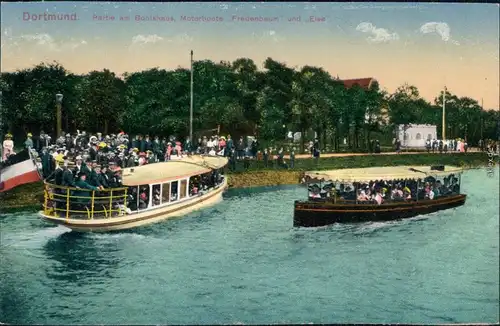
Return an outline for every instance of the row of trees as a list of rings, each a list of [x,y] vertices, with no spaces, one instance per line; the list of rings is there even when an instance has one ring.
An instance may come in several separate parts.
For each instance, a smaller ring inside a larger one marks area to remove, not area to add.
[[[309,130],[316,131],[322,144],[331,143],[337,147],[345,137],[352,148],[365,148],[374,132],[392,134],[395,124],[435,123],[441,129],[441,93],[432,104],[421,98],[415,86],[403,85],[392,94],[382,91],[376,81],[369,90],[357,85],[346,89],[343,82],[319,67],[306,66],[298,70],[269,58],[264,62],[264,70],[260,71],[251,59],[241,58],[231,62],[214,63],[208,60],[194,62],[194,130],[205,130],[220,127],[223,132],[234,135],[257,134],[261,140],[284,140],[286,131],[291,130],[304,133]],[[23,138],[26,131],[36,133],[43,129],[47,131],[55,130],[55,93],[63,93],[63,126],[66,131],[80,130],[110,132],[124,130],[131,134],[142,133],[185,136],[189,131],[190,70],[181,68],[170,71],[157,68],[126,74],[121,78],[109,70],[93,71],[85,75],[74,75],[57,63],[49,64],[42,63],[32,68],[1,74],[3,132],[10,131]],[[475,100],[446,93],[448,137],[467,137],[472,144],[482,137],[496,139],[496,123],[499,119],[499,111],[484,111]]]

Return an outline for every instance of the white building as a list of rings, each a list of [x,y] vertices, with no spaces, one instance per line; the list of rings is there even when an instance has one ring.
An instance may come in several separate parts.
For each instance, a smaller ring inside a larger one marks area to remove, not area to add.
[[[398,125],[396,131],[397,137],[401,142],[401,146],[416,147],[425,147],[425,143],[427,139],[437,139],[437,129],[436,125],[427,125],[423,124],[421,125],[413,124],[408,124],[405,133],[404,125]]]

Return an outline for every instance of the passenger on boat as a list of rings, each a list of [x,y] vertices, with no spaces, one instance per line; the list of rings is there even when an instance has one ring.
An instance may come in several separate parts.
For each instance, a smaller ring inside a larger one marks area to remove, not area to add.
[[[364,202],[369,200],[369,196],[367,195],[365,190],[360,189],[359,191],[358,189],[358,193],[357,200],[363,202]]]
[[[139,154],[138,165],[141,166],[147,164],[146,155],[146,153],[142,152],[140,153]]]
[[[146,209],[149,201],[148,196],[145,191],[144,191],[140,193],[139,202],[139,209]]]
[[[425,188],[425,197],[423,198],[427,199],[431,199],[430,200],[434,199],[434,195],[435,195],[430,185]]]
[[[76,162],[75,167],[73,170],[73,172],[75,179],[78,178],[79,173],[83,173],[87,176],[89,176],[90,172],[90,171],[85,163],[83,163],[83,159],[82,156],[77,156],[76,158]]]
[[[97,191],[101,190],[97,187],[90,185],[86,180],[87,177],[85,173],[81,172],[78,175],[78,179],[75,183],[75,185],[78,189],[74,191],[72,196],[78,198],[75,198],[75,201],[81,204],[88,204],[90,201],[91,196],[91,192],[79,189],[86,189],[96,191]]]
[[[76,187],[75,183],[75,179],[73,174],[71,170],[70,170],[68,166],[69,162],[66,160],[63,165],[62,170],[63,168],[62,180],[62,184],[60,185],[67,187]]]
[[[161,201],[160,200],[160,189],[158,188],[154,190],[153,197],[153,205],[158,206],[156,205],[160,205]]]
[[[384,200],[381,193],[379,192],[381,191],[375,190],[374,193],[374,199],[377,204],[380,205],[384,202]]]
[[[403,199],[403,192],[401,188],[401,186],[396,186],[392,191],[391,195],[391,199],[395,200],[399,200]]]
[[[387,197],[387,192],[388,190],[385,186],[383,189],[382,187],[381,195],[383,200],[385,200]]]
[[[403,190],[403,198],[406,200],[411,200],[412,198],[411,192],[409,188],[408,187],[404,187]]]
[[[321,199],[320,188],[317,184],[315,184],[310,187],[309,188],[309,198],[314,199]]]
[[[87,180],[90,185],[98,188],[101,190],[104,188],[102,184],[100,182],[100,178],[99,176],[100,172],[100,168],[97,164],[96,161],[93,161],[91,166],[89,175]],[[96,171],[98,170],[99,172]]]
[[[131,211],[136,211],[138,207],[137,204],[137,187],[129,187],[128,191],[127,206]]]
[[[432,190],[434,194],[434,196],[435,198],[439,196],[440,194],[440,182],[438,181],[431,183],[430,187]]]

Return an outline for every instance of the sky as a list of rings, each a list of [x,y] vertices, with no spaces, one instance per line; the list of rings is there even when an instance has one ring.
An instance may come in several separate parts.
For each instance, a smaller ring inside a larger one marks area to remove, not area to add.
[[[306,65],[318,66],[343,79],[372,77],[378,80],[382,88],[390,92],[405,83],[417,86],[425,99],[432,101],[446,85],[449,91],[459,96],[467,96],[483,102],[486,109],[499,109],[499,6],[495,4],[421,3],[282,3],[179,3],[90,3],[62,2],[1,3],[1,72],[31,67],[42,62],[58,62],[73,73],[85,73],[106,68],[119,74],[157,67],[167,69],[189,66],[191,49],[195,60],[232,61],[241,57],[252,58],[260,68],[268,56],[297,69]],[[63,19],[52,20],[54,14]]]

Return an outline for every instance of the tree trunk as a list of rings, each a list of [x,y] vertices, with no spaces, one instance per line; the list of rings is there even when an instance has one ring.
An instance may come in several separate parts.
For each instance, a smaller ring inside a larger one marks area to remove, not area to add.
[[[108,133],[109,122],[106,118],[104,121],[104,134],[107,135]]]
[[[305,131],[304,129],[300,129],[301,136],[300,143],[300,152],[303,153],[304,153],[305,135]]]

